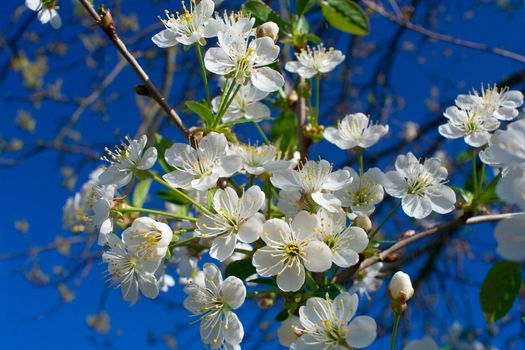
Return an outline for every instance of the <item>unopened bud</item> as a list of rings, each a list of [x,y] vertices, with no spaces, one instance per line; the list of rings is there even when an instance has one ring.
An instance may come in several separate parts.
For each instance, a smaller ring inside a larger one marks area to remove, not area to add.
[[[414,291],[409,275],[401,271],[397,271],[393,276],[388,287],[388,293],[391,299],[391,307],[393,311],[397,313],[401,313],[405,311],[407,307],[406,302],[414,295]]]
[[[372,223],[369,217],[367,216],[357,216],[357,217],[354,222],[355,226],[362,228],[364,231],[369,232],[372,228]]]
[[[277,331],[278,335],[279,341],[282,346],[288,347],[301,335],[295,330],[299,327],[301,327],[300,318],[294,315],[290,315],[285,321],[283,321],[281,325]]]
[[[257,27],[256,32],[256,34],[257,38],[268,37],[272,39],[275,43],[278,40],[279,28],[277,24],[271,21],[263,24]]]

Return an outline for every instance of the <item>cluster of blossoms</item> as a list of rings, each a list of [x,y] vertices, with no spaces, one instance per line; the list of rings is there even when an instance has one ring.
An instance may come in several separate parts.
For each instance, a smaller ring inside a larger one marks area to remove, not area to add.
[[[125,300],[136,303],[140,295],[155,299],[160,291],[167,292],[176,280],[165,272],[173,266],[187,295],[183,306],[199,318],[202,342],[213,349],[239,349],[244,336],[243,325],[234,311],[242,307],[246,298],[258,295],[258,290],[248,294],[246,288],[261,284],[273,286],[271,292],[293,301],[279,330],[281,344],[297,350],[327,349],[336,350],[368,347],[377,337],[377,325],[370,316],[358,316],[358,294],[370,297],[382,281],[381,263],[359,270],[359,263],[373,255],[379,244],[375,237],[389,216],[375,228],[370,218],[387,195],[400,200],[399,206],[409,218],[424,219],[433,213],[448,214],[456,209],[456,192],[448,185],[448,171],[439,157],[420,159],[410,152],[398,155],[393,166],[385,172],[375,166],[366,170],[363,160],[365,152],[389,133],[389,126],[375,123],[363,113],[348,114],[333,127],[321,128],[323,139],[343,150],[355,153],[359,162],[356,168],[348,166],[337,169],[327,160],[301,158],[268,142],[261,145],[240,142],[228,129],[231,125],[245,121],[255,122],[271,116],[272,111],[264,102],[272,93],[285,94],[285,77],[279,67],[278,26],[270,22],[254,28],[255,19],[243,13],[217,14],[212,0],[191,0],[188,6],[162,20],[165,28],[151,39],[161,49],[176,45],[195,46],[201,62],[204,82],[208,91],[206,70],[221,80],[222,95],[213,98],[207,97],[207,116],[201,133],[192,134],[191,143],[172,143],[169,147],[149,146],[147,137],[129,139],[102,158],[110,165],[95,171],[79,193],[69,200],[64,209],[64,225],[75,232],[86,231],[98,235],[98,243],[104,247],[103,261],[107,263],[107,276],[112,285],[120,287]],[[506,130],[496,130],[502,121],[510,121],[517,117],[523,98],[520,92],[494,89],[462,96],[444,113],[449,122],[438,129],[447,138],[464,138],[471,147],[486,147],[479,154],[482,162],[499,170],[497,191],[500,198],[525,209],[525,148],[521,141],[525,136],[525,120],[511,122]],[[320,46],[299,50],[296,61],[284,63],[284,69],[305,79],[320,78],[336,68],[346,58],[340,51]],[[136,206],[119,193],[146,179],[155,181],[179,201],[177,205],[167,205],[166,211],[142,208],[143,202]],[[511,260],[525,260],[525,239],[519,234],[525,226],[525,219],[515,218],[497,225],[498,253]],[[397,272],[388,287],[392,308],[397,315],[402,314],[414,292],[408,275]],[[225,279],[220,268],[207,260],[215,260],[225,266],[247,261],[254,274],[244,281],[231,273]],[[358,270],[335,295],[318,296],[322,288],[336,286],[338,269],[348,271],[353,268]],[[44,1],[38,4],[28,0],[28,8],[46,12],[38,16],[53,21],[54,2]],[[432,340],[426,339],[407,345],[406,349],[433,348]],[[164,174],[158,174],[154,168],[161,155]],[[200,49],[212,40],[217,42],[202,56]],[[310,106],[310,114],[318,118]]]

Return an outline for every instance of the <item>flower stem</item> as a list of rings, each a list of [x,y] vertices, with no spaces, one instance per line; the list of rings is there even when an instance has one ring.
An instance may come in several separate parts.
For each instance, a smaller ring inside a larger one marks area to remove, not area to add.
[[[363,153],[361,148],[359,147],[357,147],[356,150],[358,157],[359,175],[362,176],[364,171],[363,162]]]
[[[270,178],[269,175],[265,181],[265,187],[267,203],[267,209],[266,218],[269,219],[270,219],[271,215],[272,195],[272,186],[270,180]]]
[[[200,240],[200,237],[190,237],[192,238],[184,239],[186,240],[172,242],[169,247],[171,249],[177,247],[183,246],[187,246],[190,243]]]
[[[393,330],[392,333],[390,345],[390,350],[394,350],[397,333],[398,328],[401,317],[401,314],[399,313],[395,313],[394,320]]]
[[[253,121],[253,123],[257,129],[263,140],[265,144],[269,144],[271,143],[267,136],[266,135],[264,131],[261,127],[257,121]]]
[[[217,125],[219,124],[223,116],[226,112],[230,106],[241,87],[242,86],[238,84],[234,84],[236,85],[234,90],[230,97],[229,98],[224,105],[221,112],[218,113],[217,118]]]
[[[317,74],[316,77],[316,82],[315,86],[316,94],[316,98],[315,115],[313,121],[313,126],[318,126],[319,113],[320,103],[320,81],[321,77],[320,74]]]
[[[472,179],[473,183],[474,197],[478,197],[477,196],[479,192],[478,182],[477,171],[476,150],[474,148],[473,148],[471,152],[472,172]]]
[[[206,96],[206,100],[208,105],[211,109],[211,101],[208,83],[207,76],[204,64],[201,48],[199,44],[200,43],[195,43],[195,49],[196,49],[200,64],[202,76],[205,88]]]
[[[372,241],[375,236],[383,226],[388,220],[397,210],[401,205],[401,202],[400,202],[393,208],[381,222],[379,226],[374,230],[370,236],[369,240]]]
[[[206,214],[210,214],[211,212],[195,200],[182,191],[173,187],[156,174],[150,171],[146,172],[152,179],[173,191],[186,200],[191,203],[196,207]]]
[[[136,212],[149,213],[151,214],[160,215],[176,219],[192,221],[197,221],[197,219],[193,217],[182,215],[180,215],[168,212],[157,210],[142,208],[135,207],[131,206],[127,206],[119,210],[123,213]]]

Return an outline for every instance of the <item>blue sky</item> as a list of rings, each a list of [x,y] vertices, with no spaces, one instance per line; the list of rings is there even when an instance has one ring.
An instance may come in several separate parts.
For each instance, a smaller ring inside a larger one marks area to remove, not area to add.
[[[0,263],[0,343],[7,349],[32,349],[36,347],[60,349],[92,349],[110,344],[117,349],[165,348],[156,340],[168,331],[177,336],[181,348],[201,349],[196,324],[188,331],[178,329],[192,321],[187,312],[178,307],[170,308],[168,301],[179,303],[184,296],[178,286],[162,298],[165,302],[157,303],[142,299],[132,308],[120,300],[119,291],[110,290],[106,304],[111,317],[112,330],[107,337],[94,337],[85,322],[85,315],[96,312],[100,296],[106,288],[102,279],[103,266],[97,261],[77,291],[74,302],[59,307],[59,296],[55,288],[32,286],[20,276],[21,267],[30,267],[32,262],[24,259]],[[392,131],[384,143],[372,149],[371,153],[388,148],[398,137],[402,123],[408,121],[423,123],[433,116],[425,107],[432,86],[439,87],[439,101],[452,100],[455,96],[483,83],[492,83],[523,68],[519,63],[487,53],[422,40],[420,35],[405,31],[400,43],[413,50],[400,50],[394,59],[390,83],[394,92],[404,98],[405,109],[391,116],[389,122]],[[39,154],[18,166],[0,169],[1,218],[0,223],[0,253],[25,250],[29,246],[47,243],[58,234],[69,235],[61,229],[62,205],[71,193],[61,186],[62,178],[58,170],[62,160],[55,152],[47,151]],[[525,53],[522,36],[525,17],[523,5],[512,16],[489,4],[474,5],[474,19],[465,20],[461,14],[472,1],[455,1],[450,21],[446,14],[438,13],[436,30],[468,39]],[[138,81],[127,67],[110,87],[108,93],[119,92],[119,99],[108,104],[109,122],[102,121],[98,114],[88,110],[77,125],[86,139],[101,145],[116,143],[113,129],[118,128],[121,135],[134,134],[139,122],[132,88]],[[61,77],[64,81],[64,90],[75,96],[89,95],[92,82],[78,78],[83,69],[82,50],[73,42],[71,51],[63,58],[52,57],[49,62],[52,71],[46,77],[46,83]],[[367,80],[383,52],[381,47],[399,26],[375,16],[371,23],[371,34],[363,40],[377,44],[379,50],[370,60],[357,62],[363,73],[354,77],[355,85]],[[38,138],[49,139],[61,124],[73,111],[74,107],[45,103],[37,110],[24,103],[23,108],[32,110],[37,120]],[[58,39],[74,38],[81,29],[66,18],[72,13],[71,1],[60,1],[65,26],[57,32],[33,20],[28,30],[41,33],[40,46]],[[256,345],[262,339],[253,336],[261,332],[257,309],[253,304],[247,304],[239,314],[246,328],[246,348],[278,349],[270,328],[264,347]],[[30,143],[35,141],[31,135],[15,127],[14,116],[21,105],[2,98],[0,102],[0,136],[20,138]],[[175,10],[179,5],[175,2],[160,1],[153,5],[144,5],[144,1],[127,1],[125,12],[138,12],[143,27],[155,23],[165,7]],[[480,328],[485,328],[477,303],[477,288],[472,286],[465,295],[472,305],[472,315],[465,311],[462,321]],[[494,251],[490,224],[461,233],[474,237],[480,250]],[[325,141],[312,148],[312,157],[324,156],[338,165],[347,159],[346,153],[328,146]],[[28,93],[21,85],[20,76],[12,71],[3,83],[2,96],[22,96]],[[30,13],[25,11],[13,26],[8,16],[1,16],[0,26],[9,38]],[[478,283],[489,265],[466,260],[467,270]],[[56,264],[63,263],[64,259],[54,254],[46,254],[38,259],[46,273]],[[453,320],[439,319],[446,311],[447,305],[443,295],[438,302],[436,321],[449,326]],[[27,219],[31,225],[28,234],[17,233],[12,223],[19,219]],[[153,81],[158,82],[163,68],[160,62],[148,68]],[[17,1],[1,4],[3,13],[12,13],[20,5]],[[19,44],[26,53],[32,54],[35,46],[24,37]],[[463,147],[463,142],[444,142],[445,151],[453,151]],[[420,22],[425,9],[432,6],[433,1],[422,1],[423,5],[415,20]],[[110,49],[100,60],[107,60],[109,70],[116,55]],[[80,171],[80,184],[96,164],[92,163]],[[181,91],[175,89],[169,97],[173,104],[180,102]],[[380,315],[379,305],[364,301],[365,307]],[[410,337],[421,335],[422,319],[418,321]],[[142,40],[137,48],[150,50],[153,44],[148,40]],[[323,86],[324,95],[327,99],[339,90]],[[324,107],[323,114],[332,120],[340,115]],[[384,349],[387,336],[369,348]],[[462,298],[451,289],[450,295],[459,305]],[[0,51],[0,65],[8,58],[6,51]],[[253,137],[253,130],[241,129],[244,136]],[[176,130],[171,128],[166,134],[175,138]],[[414,152],[429,144],[424,139]],[[452,180],[461,185],[463,178],[459,175]],[[347,41],[339,38],[343,51]],[[334,31],[328,30],[325,36],[336,35]],[[394,159],[388,158],[383,165],[391,164]],[[178,60],[188,60],[191,56],[185,55]],[[424,63],[417,62],[420,57],[425,57]],[[271,313],[263,319],[273,320]],[[436,138],[437,129],[430,136]]]

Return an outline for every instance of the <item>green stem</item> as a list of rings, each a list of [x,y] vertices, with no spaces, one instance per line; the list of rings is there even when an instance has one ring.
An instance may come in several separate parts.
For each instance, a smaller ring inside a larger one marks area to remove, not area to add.
[[[335,265],[335,266],[332,273],[330,280],[333,281],[334,281],[335,278],[339,269],[339,266]]]
[[[390,345],[390,350],[394,350],[397,333],[398,328],[401,317],[401,314],[397,313],[395,313],[394,320],[394,322],[392,334]]]
[[[253,122],[253,123],[257,129],[262,138],[264,142],[264,143],[269,144],[271,143],[267,136],[266,135],[264,131],[261,127],[258,122],[254,121]]]
[[[146,172],[152,179],[173,191],[183,198],[191,203],[203,212],[207,214],[211,214],[211,212],[206,208],[182,191],[173,187],[156,174],[150,171]]]
[[[401,202],[395,206],[381,222],[379,226],[374,230],[370,236],[369,240],[372,241],[375,236],[383,226],[388,220],[397,210],[401,205]]]
[[[206,95],[206,99],[207,103],[211,110],[211,101],[208,83],[207,76],[204,64],[201,48],[199,44],[200,43],[195,43],[195,46],[199,60],[201,69],[201,72],[205,88]]]
[[[127,206],[119,210],[123,213],[136,212],[150,213],[151,214],[160,215],[176,219],[192,221],[197,221],[197,219],[196,218],[183,215],[180,215],[168,212],[157,210],[142,208],[135,207],[131,206]]]
[[[222,110],[217,116],[217,125],[221,123],[220,122],[223,116],[226,112],[233,101],[239,90],[240,90],[241,86],[242,85],[236,85],[235,89],[229,98],[224,105]]]
[[[213,125],[215,127],[220,124],[223,115],[227,110],[228,109],[224,107],[229,100],[231,94],[235,88],[236,85],[235,80],[231,80],[229,85],[227,80],[227,82],[226,82],[221,99]]]
[[[172,244],[171,243],[169,248],[171,249],[176,247],[185,246],[192,242],[197,241],[201,238],[199,237],[193,237],[180,241],[177,242],[177,241]]]
[[[315,118],[313,121],[313,126],[318,126],[319,113],[320,103],[320,82],[321,76],[322,75],[318,74],[316,76],[316,88],[315,86],[316,94]]]
[[[319,286],[315,280],[312,275],[308,270],[306,273],[306,279],[314,286],[315,286],[316,289],[319,289]]]
[[[359,174],[361,176],[363,176],[364,171],[363,160],[363,153],[361,148],[359,147],[357,147],[356,150],[358,156]]]
[[[265,182],[265,186],[267,203],[267,212],[266,217],[268,220],[271,216],[272,195],[272,186],[270,181],[270,177],[268,176]]]
[[[474,148],[473,148],[471,153],[472,159],[471,157],[472,167],[472,177],[474,193],[474,195],[476,198],[479,192],[478,184],[477,171],[476,151]]]

